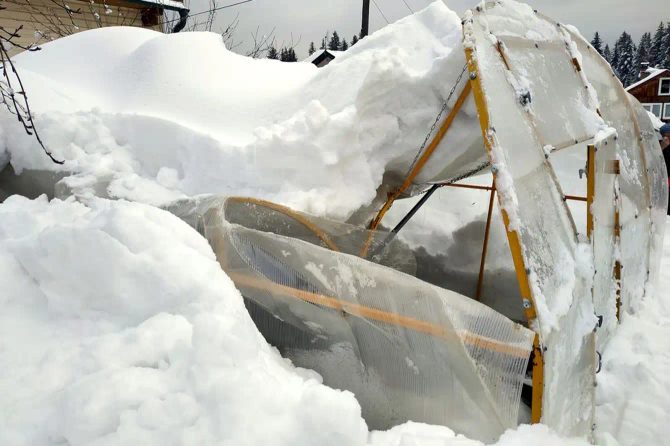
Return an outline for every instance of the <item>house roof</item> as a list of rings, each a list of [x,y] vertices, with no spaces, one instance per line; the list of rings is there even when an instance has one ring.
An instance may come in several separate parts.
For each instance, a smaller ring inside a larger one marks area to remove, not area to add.
[[[634,88],[641,85],[654,78],[665,72],[666,73],[670,74],[670,70],[661,68],[655,68],[651,67],[644,71],[649,74],[645,77],[625,88],[627,92]]]
[[[331,59],[333,59],[345,52],[343,51],[324,49],[315,51],[312,55],[310,55],[301,61],[305,62],[317,64],[324,58],[330,56]]]
[[[184,5],[183,1],[169,0],[127,0],[128,2],[144,6],[156,8],[157,7],[162,8],[167,10],[180,11],[188,11],[189,9]]]

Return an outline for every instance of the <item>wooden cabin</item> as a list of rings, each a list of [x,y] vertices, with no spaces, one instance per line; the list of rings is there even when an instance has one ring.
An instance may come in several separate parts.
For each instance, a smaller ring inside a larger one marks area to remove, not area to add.
[[[184,25],[189,12],[182,0],[92,0],[88,1],[74,0],[0,0],[0,26],[10,33],[22,26],[23,28],[18,33],[20,37],[13,39],[15,43],[27,47],[33,44],[39,45],[52,40],[82,31],[106,26],[130,26],[150,28],[162,32],[171,32],[183,20]],[[174,18],[165,19],[165,11],[175,11]],[[9,52],[13,55],[21,51],[17,46]]]
[[[670,69],[648,68],[641,73],[641,79],[625,89],[632,95],[649,111],[666,123],[670,123]]]

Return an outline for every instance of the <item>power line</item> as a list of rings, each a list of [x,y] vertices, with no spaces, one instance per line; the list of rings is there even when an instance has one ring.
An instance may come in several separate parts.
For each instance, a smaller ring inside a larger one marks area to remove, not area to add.
[[[402,0],[402,1],[412,14],[413,13],[414,13],[413,9],[410,7],[406,0]]]
[[[204,14],[208,14],[212,12],[228,8],[246,3],[253,1],[254,0],[245,0],[234,3],[211,9],[188,15],[189,18],[200,15]],[[179,19],[181,18],[177,18],[175,19],[163,22],[164,23],[170,23],[181,20]]]
[[[383,12],[375,0],[372,0],[373,5],[374,4],[378,11],[384,19],[388,25],[389,24],[390,24],[389,20],[387,18],[384,14]]]

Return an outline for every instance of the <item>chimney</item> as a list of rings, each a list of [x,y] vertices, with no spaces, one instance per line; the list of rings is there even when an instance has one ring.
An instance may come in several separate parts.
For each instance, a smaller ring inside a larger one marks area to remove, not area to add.
[[[641,79],[647,76],[650,63],[648,62],[642,62],[640,63],[638,79]]]

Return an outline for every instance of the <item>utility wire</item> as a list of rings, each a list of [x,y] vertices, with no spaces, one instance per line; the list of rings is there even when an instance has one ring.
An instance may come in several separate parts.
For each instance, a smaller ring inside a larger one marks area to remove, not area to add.
[[[412,14],[413,13],[414,13],[413,9],[410,7],[406,0],[402,0],[402,1]]]
[[[212,12],[232,7],[253,1],[254,0],[244,0],[232,4],[226,5],[208,10],[188,15],[189,18],[200,15],[204,14],[208,14]],[[170,23],[181,20],[179,19],[181,18],[177,18],[175,19],[163,22],[164,23]]]
[[[389,20],[387,18],[384,14],[383,12],[375,0],[372,0],[372,2],[378,11],[384,19],[388,25],[389,24],[390,24]]]

